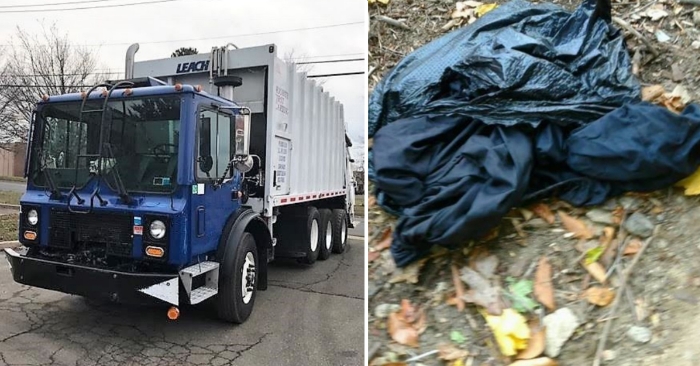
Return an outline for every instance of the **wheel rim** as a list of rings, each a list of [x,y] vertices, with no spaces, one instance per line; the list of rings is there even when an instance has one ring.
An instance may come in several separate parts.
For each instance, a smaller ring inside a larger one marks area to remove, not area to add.
[[[242,268],[242,299],[244,304],[248,304],[252,298],[253,294],[255,290],[255,277],[256,275],[255,260],[254,256],[252,252],[247,252],[245,258]]]
[[[330,249],[332,245],[332,227],[330,221],[329,222],[326,229],[326,234],[325,239],[326,241],[325,246],[326,244],[326,249]]]
[[[345,245],[347,237],[346,236],[347,228],[347,224],[345,220],[343,220],[341,226],[341,241],[343,245]]]
[[[318,238],[319,232],[318,221],[314,219],[311,224],[310,237],[311,250],[312,252],[316,251],[316,250],[318,246]]]

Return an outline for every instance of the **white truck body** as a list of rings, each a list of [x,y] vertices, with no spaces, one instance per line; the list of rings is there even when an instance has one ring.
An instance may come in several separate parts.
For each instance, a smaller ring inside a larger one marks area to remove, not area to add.
[[[242,86],[235,88],[233,94],[233,102],[251,109],[253,135],[251,139],[251,153],[261,156],[264,167],[264,196],[250,198],[249,204],[264,217],[274,217],[275,207],[336,197],[346,197],[346,210],[350,216],[349,225],[353,227],[354,195],[354,180],[349,153],[350,140],[347,136],[343,105],[304,73],[297,72],[295,64],[285,62],[277,57],[277,48],[274,44],[233,50],[227,51],[227,60],[221,60],[230,74],[242,78]],[[211,83],[210,72],[211,54],[205,53],[190,56],[135,62],[133,68],[134,77],[153,77],[171,84],[201,85],[203,90],[212,94],[217,94],[217,87]],[[257,150],[263,145],[265,151]]]

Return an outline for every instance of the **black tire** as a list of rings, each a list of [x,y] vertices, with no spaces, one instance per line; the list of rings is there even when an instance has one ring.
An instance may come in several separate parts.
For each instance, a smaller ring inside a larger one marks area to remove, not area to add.
[[[216,297],[216,306],[218,317],[225,321],[238,324],[243,323],[251,314],[254,304],[257,291],[257,284],[255,283],[258,265],[258,255],[255,240],[252,234],[245,232],[235,249],[226,251],[225,255],[220,264],[219,292]],[[254,264],[252,283],[249,283],[252,292],[246,304],[242,291],[243,269],[248,254],[252,254]]]
[[[306,229],[303,233],[300,238],[303,250],[306,250],[306,256],[299,260],[301,262],[310,265],[315,263],[319,255],[320,249],[319,235],[320,229],[320,215],[318,211],[315,207],[310,206],[307,209]],[[315,235],[312,233],[314,222],[316,223],[317,234]]]
[[[342,253],[345,251],[347,243],[347,231],[348,226],[347,221],[348,219],[345,210],[339,209],[334,209],[331,214],[332,240],[333,244],[332,249],[333,253]]]
[[[320,218],[319,237],[319,245],[320,249],[318,259],[321,260],[325,260],[329,258],[331,254],[332,248],[332,228],[331,219],[332,213],[330,209],[319,209]]]

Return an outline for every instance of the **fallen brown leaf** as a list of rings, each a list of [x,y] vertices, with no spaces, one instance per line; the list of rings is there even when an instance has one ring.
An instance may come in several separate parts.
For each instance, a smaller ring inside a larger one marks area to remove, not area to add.
[[[519,210],[525,221],[529,221],[533,216],[534,214],[533,212],[529,210],[524,208],[520,208]]]
[[[461,279],[471,287],[465,294],[463,298],[466,302],[474,303],[483,306],[487,310],[489,314],[496,315],[500,315],[503,310],[503,305],[500,298],[500,289],[496,286],[494,286],[478,272],[468,267],[464,267],[461,272]]]
[[[602,284],[606,282],[607,278],[605,269],[600,263],[594,262],[590,264],[585,264],[585,260],[581,262],[584,267],[596,280]]]
[[[414,328],[401,316],[400,312],[396,312],[391,314],[390,313],[387,323],[387,331],[393,340],[400,344],[406,345],[417,348],[419,346],[418,341],[419,335],[418,330]]]
[[[552,282],[552,268],[546,256],[542,256],[539,261],[537,269],[535,273],[534,292],[535,298],[547,308],[551,311],[556,309],[554,294],[554,290]]]
[[[376,251],[381,251],[390,247],[392,242],[392,234],[393,230],[392,230],[391,226],[388,226],[381,235],[376,246],[374,247]]]
[[[371,208],[375,206],[376,206],[377,202],[376,197],[374,195],[370,195],[368,198],[368,207]]]
[[[372,262],[381,256],[381,253],[377,251],[371,251],[369,252],[368,253],[368,262]]]
[[[469,267],[475,270],[481,274],[484,278],[490,279],[494,275],[498,265],[498,260],[497,256],[490,254],[484,247],[479,247],[474,249],[469,259]]]
[[[595,305],[599,306],[604,307],[608,305],[614,300],[615,294],[611,289],[597,286],[589,288],[585,291],[585,296],[587,301]]]
[[[422,267],[427,261],[427,258],[426,258],[408,265],[408,266],[397,270],[399,271],[390,279],[389,278],[389,283],[395,284],[393,283],[405,282],[409,283],[414,284],[418,283],[419,274]]]
[[[541,357],[541,358],[525,360],[519,360],[512,363],[507,366],[557,366],[559,365],[557,361],[553,359],[546,357]]]
[[[523,238],[527,237],[527,234],[523,231],[522,226],[519,219],[513,218],[512,217],[511,222],[514,228],[520,237]]]
[[[656,84],[658,85],[653,85],[647,86],[642,88],[641,92],[642,100],[645,101],[650,102],[662,96],[665,92],[664,86]]]
[[[585,239],[590,239],[594,237],[593,233],[584,222],[569,215],[562,211],[558,211],[560,218],[565,229],[570,232],[574,233],[574,237]]]
[[[516,357],[516,359],[532,359],[542,354],[545,348],[545,344],[546,340],[545,335],[545,327],[541,326],[538,320],[536,319],[529,323],[530,329],[530,338],[528,342],[527,348],[519,353]]]
[[[401,302],[401,310],[400,308],[401,316],[409,323],[414,323],[418,317],[418,312],[416,308],[411,304],[410,300],[404,298]]]
[[[456,293],[456,304],[458,311],[462,312],[465,308],[465,303],[463,299],[465,292],[464,284],[460,278],[459,270],[455,264],[452,264],[451,267],[452,275]]]
[[[629,241],[623,252],[623,255],[632,255],[637,253],[641,248],[643,243],[638,239],[634,238]]]
[[[555,221],[555,217],[553,213],[547,205],[543,203],[539,203],[530,207],[531,210],[537,215],[543,219],[550,224],[553,224]]]
[[[439,346],[438,347],[438,358],[445,361],[452,361],[465,358],[469,355],[468,351],[460,349],[452,345],[448,344],[444,344]]]

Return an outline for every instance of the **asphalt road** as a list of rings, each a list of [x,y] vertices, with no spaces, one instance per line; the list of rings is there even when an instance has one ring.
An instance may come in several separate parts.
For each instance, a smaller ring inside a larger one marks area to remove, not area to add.
[[[166,307],[132,307],[91,301],[75,296],[18,285],[12,281],[8,264],[4,259],[0,261],[0,366],[15,365],[202,365],[362,365],[364,350],[364,242],[351,239],[346,252],[308,267],[291,262],[275,263],[271,269],[269,290],[258,293],[253,313],[247,322],[238,326],[220,322],[214,317],[210,306],[182,307],[179,321],[166,320]]]
[[[6,191],[21,192],[21,193],[25,192],[26,188],[26,184],[25,182],[3,181],[0,180],[0,191]]]

